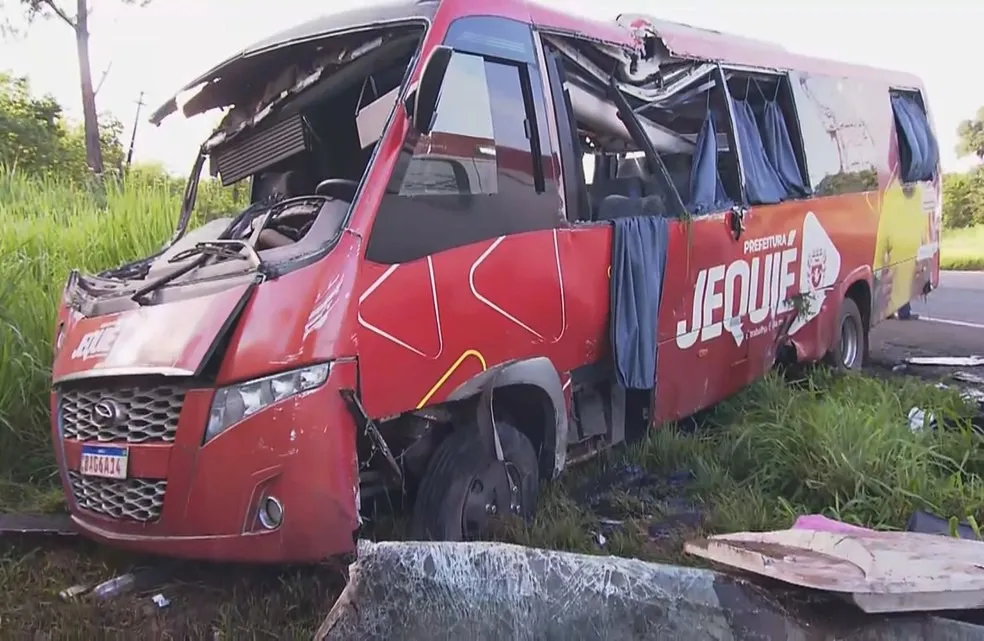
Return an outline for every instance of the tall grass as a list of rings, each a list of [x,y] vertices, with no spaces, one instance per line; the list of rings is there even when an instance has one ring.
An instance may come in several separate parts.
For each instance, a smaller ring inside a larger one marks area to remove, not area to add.
[[[947,270],[984,270],[984,224],[969,228],[944,231],[941,246],[941,268]]]
[[[41,482],[52,470],[48,432],[48,396],[53,335],[57,302],[70,269],[100,270],[152,253],[171,237],[179,213],[181,194],[181,182],[156,173],[135,171],[123,181],[109,181],[98,191],[54,177],[30,177],[0,167],[0,478]],[[204,208],[233,208],[229,194],[209,182],[199,196]]]

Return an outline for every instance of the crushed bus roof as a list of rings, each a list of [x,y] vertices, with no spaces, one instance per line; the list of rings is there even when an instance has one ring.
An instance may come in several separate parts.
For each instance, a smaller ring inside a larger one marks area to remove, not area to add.
[[[177,110],[177,95],[206,83],[214,82],[243,64],[247,60],[284,48],[316,40],[363,26],[376,28],[388,24],[431,19],[439,4],[439,0],[422,0],[415,2],[403,2],[373,6],[325,15],[303,23],[256,42],[207,71],[185,85],[151,115],[150,122],[156,125]]]

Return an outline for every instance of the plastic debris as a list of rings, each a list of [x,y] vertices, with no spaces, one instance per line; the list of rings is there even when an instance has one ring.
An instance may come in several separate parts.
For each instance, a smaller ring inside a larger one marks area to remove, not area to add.
[[[100,600],[105,600],[113,598],[129,591],[134,587],[136,580],[136,576],[132,573],[126,573],[99,584],[91,591],[91,596]]]
[[[956,372],[951,376],[956,380],[973,384],[984,385],[984,376],[980,376],[972,373],[964,372]]]
[[[927,412],[917,407],[912,407],[909,412],[908,417],[910,429],[915,432],[921,431],[927,428],[931,428],[935,426],[935,415],[931,412]]]
[[[984,405],[984,390],[976,389],[963,389],[960,393],[963,398],[968,401],[975,402],[981,405]]]
[[[969,388],[958,388],[959,393],[962,398],[967,401],[972,403],[976,402],[984,407],[984,390]],[[941,382],[935,385],[936,388],[942,390],[951,389],[951,387]]]
[[[947,536],[951,536],[949,520],[928,512],[918,510],[911,515],[905,530],[909,532]],[[970,524],[965,521],[960,521],[957,526],[957,534],[959,538],[970,540],[980,540]]]
[[[605,518],[599,518],[598,522],[601,528],[602,533],[610,534],[621,529],[625,523],[621,520]]]
[[[64,589],[59,592],[59,597],[64,601],[71,601],[80,597],[87,593],[90,589],[90,586],[82,584],[77,584]]]
[[[91,597],[101,600],[106,600],[114,598],[123,594],[133,592],[146,593],[159,588],[160,584],[171,576],[176,566],[169,564],[143,568],[121,575],[97,585],[92,591]]]
[[[171,603],[171,601],[161,593],[159,593],[152,596],[151,599],[153,602],[159,609],[163,609],[169,607]]]

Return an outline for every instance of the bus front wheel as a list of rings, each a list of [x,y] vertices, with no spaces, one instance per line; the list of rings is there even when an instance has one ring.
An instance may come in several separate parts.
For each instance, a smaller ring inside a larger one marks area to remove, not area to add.
[[[478,540],[488,537],[492,521],[504,517],[531,521],[535,512],[539,485],[537,455],[530,439],[516,428],[502,420],[496,420],[503,457],[501,462],[488,452],[474,426],[460,426],[447,436],[432,456],[420,484],[414,504],[410,528],[411,539],[419,540],[457,541]]]

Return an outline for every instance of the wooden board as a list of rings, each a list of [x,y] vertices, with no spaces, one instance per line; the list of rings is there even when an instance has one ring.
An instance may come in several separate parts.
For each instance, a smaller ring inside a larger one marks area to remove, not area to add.
[[[850,594],[855,603],[866,612],[892,612],[984,608],[984,543],[941,536],[902,532],[845,533],[793,529],[772,532],[726,534],[686,543],[684,551],[717,563],[804,587],[833,592]]]

